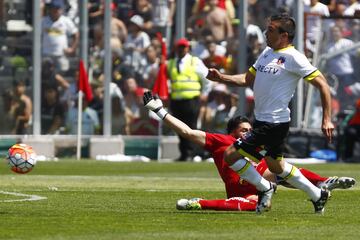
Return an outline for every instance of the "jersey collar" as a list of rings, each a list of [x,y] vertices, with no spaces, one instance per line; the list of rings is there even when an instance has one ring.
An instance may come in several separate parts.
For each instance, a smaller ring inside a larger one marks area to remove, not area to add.
[[[287,47],[276,50],[273,51],[275,52],[282,52],[288,49],[294,48],[294,46],[292,45],[291,45],[287,46]]]

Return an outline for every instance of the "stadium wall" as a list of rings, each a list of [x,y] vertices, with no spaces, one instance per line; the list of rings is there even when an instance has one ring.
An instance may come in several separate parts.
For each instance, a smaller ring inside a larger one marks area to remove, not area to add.
[[[94,159],[99,155],[111,155],[120,154],[130,156],[140,155],[153,159],[165,160],[178,158],[180,154],[178,147],[179,141],[177,135],[167,136],[141,136],[113,135],[112,136],[94,135],[86,135],[82,137],[81,146],[81,158],[90,158]],[[5,156],[9,147],[16,143],[21,142],[31,145],[37,153],[47,159],[71,157],[75,157],[76,153],[77,135],[0,135],[0,154]],[[334,138],[332,143],[328,143],[319,129],[305,129],[291,128],[286,144],[286,152],[285,156],[289,157],[304,158],[309,157],[311,153],[318,150],[327,149],[335,151],[339,153],[342,145],[337,136]],[[160,146],[160,151],[157,147]]]

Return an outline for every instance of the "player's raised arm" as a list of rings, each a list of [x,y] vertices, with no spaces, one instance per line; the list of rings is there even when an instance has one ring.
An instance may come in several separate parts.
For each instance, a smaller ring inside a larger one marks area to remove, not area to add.
[[[170,114],[163,108],[163,104],[161,100],[155,96],[154,97],[150,91],[144,93],[143,99],[145,107],[150,110],[157,114],[164,122],[168,126],[181,136],[201,146],[205,145],[206,134],[204,131],[192,129],[182,121],[176,118]]]
[[[238,86],[243,87],[252,86],[255,78],[254,75],[249,72],[245,74],[229,75],[220,73],[217,69],[211,68],[210,67],[208,74],[206,78],[212,81],[218,82],[226,84]]]

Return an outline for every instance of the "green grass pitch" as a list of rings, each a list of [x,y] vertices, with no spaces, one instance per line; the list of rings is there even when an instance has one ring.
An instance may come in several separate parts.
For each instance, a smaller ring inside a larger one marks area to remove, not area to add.
[[[176,199],[198,197],[212,199],[225,197],[222,183],[212,163],[116,163],[88,160],[77,161],[69,159],[62,159],[57,162],[39,162],[31,173],[24,175],[12,173],[5,163],[0,164],[0,239],[62,239],[92,240],[103,239],[187,239],[327,239],[347,239],[359,239],[360,233],[360,188],[358,184],[350,190],[334,190],[324,216],[315,215],[311,204],[304,193],[297,190],[291,190],[280,187],[273,199],[273,206],[271,211],[259,216],[252,212],[192,211],[177,211],[175,207]],[[324,175],[350,176],[360,180],[360,164],[325,164],[323,165],[307,165],[305,167]],[[33,197],[33,201],[22,201]],[[40,196],[47,199],[35,199]]]

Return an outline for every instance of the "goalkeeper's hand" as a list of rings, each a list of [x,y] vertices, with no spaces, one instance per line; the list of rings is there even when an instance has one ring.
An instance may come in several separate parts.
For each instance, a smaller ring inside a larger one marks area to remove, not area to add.
[[[143,98],[144,106],[148,109],[155,112],[155,113],[159,111],[163,106],[163,105],[162,101],[158,98],[156,97],[158,96],[153,96],[151,92],[149,91],[144,93]]]
[[[161,100],[156,96],[153,96],[151,92],[149,91],[144,93],[143,98],[144,106],[148,109],[152,111],[158,115],[161,119],[164,119],[167,114],[168,114],[166,110],[163,108],[163,104]]]

